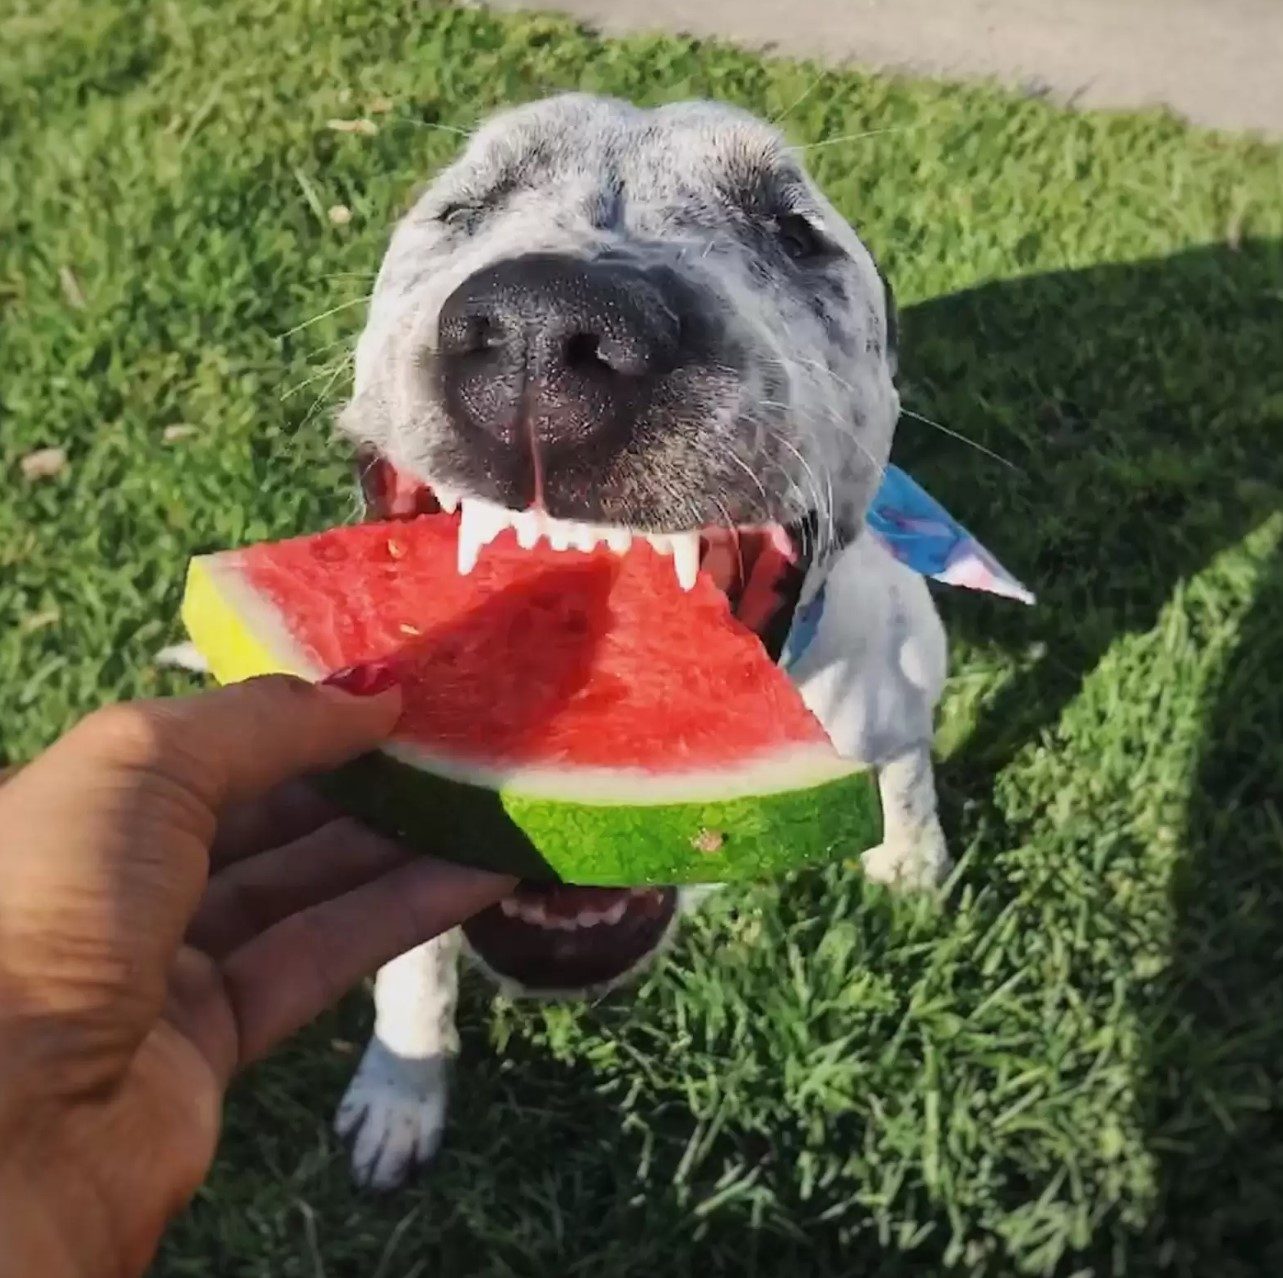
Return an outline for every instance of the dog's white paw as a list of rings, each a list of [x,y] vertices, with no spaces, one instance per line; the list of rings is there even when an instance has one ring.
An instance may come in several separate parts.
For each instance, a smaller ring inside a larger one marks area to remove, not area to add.
[[[209,674],[209,666],[207,661],[191,642],[183,642],[160,649],[152,660],[157,667],[178,669],[197,674]]]
[[[438,1150],[442,1134],[447,1104],[449,1058],[441,1054],[419,1059],[400,1057],[373,1038],[337,1110],[334,1122],[336,1132],[350,1143],[352,1175],[360,1186],[382,1190],[397,1188],[416,1167],[426,1164]]]
[[[936,827],[924,832],[913,842],[887,841],[863,853],[861,863],[864,874],[869,880],[893,888],[907,890],[923,890],[935,888],[944,882],[953,867],[942,832]]]

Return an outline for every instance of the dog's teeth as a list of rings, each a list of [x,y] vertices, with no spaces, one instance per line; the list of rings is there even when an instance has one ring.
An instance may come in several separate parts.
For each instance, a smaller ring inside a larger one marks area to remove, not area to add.
[[[512,512],[491,503],[475,499],[464,499],[461,504],[462,510],[457,547],[457,569],[460,575],[467,575],[476,566],[481,550],[511,523]]]
[[[700,554],[700,539],[697,531],[676,534],[648,533],[642,535],[657,553],[673,557],[675,573],[683,590],[690,590],[694,585],[698,575]]]
[[[442,511],[446,513],[454,513],[458,507],[460,499],[459,494],[454,490],[441,485],[433,485],[433,492]]]
[[[585,910],[578,915],[577,920],[578,926],[582,928],[589,928],[597,926],[603,920],[603,915],[595,911],[589,910]]]
[[[506,917],[511,918],[518,917],[521,909],[520,904],[516,898],[509,896],[501,899],[499,903],[500,910]]]
[[[547,914],[543,903],[539,901],[519,901],[517,917],[527,924],[543,927],[547,926],[548,922]]]
[[[681,588],[685,591],[691,590],[695,584],[698,576],[700,559],[700,537],[698,532],[690,532],[672,536],[672,550],[676,575]]]
[[[604,538],[609,548],[617,554],[625,554],[631,546],[632,534],[628,528],[622,527],[611,527],[604,530]]]
[[[585,523],[571,521],[547,520],[544,530],[552,548],[557,551],[576,550],[588,552],[592,551],[603,534],[601,530]]]
[[[536,510],[529,509],[512,516],[512,525],[515,529],[518,545],[523,549],[530,550],[537,544],[542,530],[540,513]]]
[[[586,552],[590,552],[595,548],[600,535],[599,530],[588,524],[578,523],[572,525],[570,532],[572,546]]]
[[[614,926],[621,921],[626,911],[628,902],[626,897],[617,901],[600,915],[601,922],[608,926]]]

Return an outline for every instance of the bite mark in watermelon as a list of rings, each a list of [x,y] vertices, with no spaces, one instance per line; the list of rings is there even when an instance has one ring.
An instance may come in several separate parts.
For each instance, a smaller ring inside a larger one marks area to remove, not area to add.
[[[521,876],[522,889],[468,926],[474,945],[490,941],[528,984],[592,985],[609,978],[624,956],[649,952],[672,920],[675,884],[764,877],[876,844],[880,817],[868,773],[840,757],[758,635],[732,613],[727,593],[769,615],[768,546],[734,546],[734,566],[714,538],[701,545],[702,570],[692,580],[668,554],[635,537],[629,549],[554,550],[546,541],[523,547],[520,527],[491,528],[463,573],[460,542],[469,507],[454,515],[420,496],[386,520],[197,558],[191,564],[183,614],[192,639],[222,683],[280,670],[316,680],[341,667],[390,660],[405,691],[405,708],[395,736],[384,748],[333,775],[330,785],[353,815],[428,852]],[[612,936],[610,947],[581,945],[587,927]]]

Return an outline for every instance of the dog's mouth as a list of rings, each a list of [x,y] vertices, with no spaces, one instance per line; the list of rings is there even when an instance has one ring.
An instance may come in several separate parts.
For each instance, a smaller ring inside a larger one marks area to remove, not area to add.
[[[817,518],[813,513],[790,524],[768,523],[734,526],[727,523],[673,532],[656,532],[552,518],[535,508],[515,511],[402,472],[378,454],[367,450],[358,454],[357,463],[367,518],[379,520],[410,519],[423,514],[448,514],[457,524],[458,572],[469,574],[486,546],[509,531],[524,550],[545,542],[556,552],[591,552],[603,545],[616,554],[627,554],[634,540],[646,540],[658,553],[669,557],[681,588],[690,590],[700,573],[706,573],[727,598],[735,617],[758,635],[771,658],[778,660],[794,615],[816,541]]]
[[[367,519],[410,519],[427,514],[450,516],[458,528],[458,571],[469,573],[487,544],[510,531],[519,547],[530,550],[544,540],[557,552],[593,552],[603,545],[616,554],[627,554],[634,539],[644,539],[671,560],[679,585],[689,590],[702,572],[725,594],[735,616],[758,635],[773,660],[779,657],[797,606],[816,537],[814,517],[789,525],[720,526],[660,533],[555,519],[538,510],[513,511],[405,473],[377,453],[363,451],[357,460]],[[665,940],[678,911],[678,892],[673,887],[605,888],[522,882],[510,896],[470,920],[462,929],[473,951],[493,973],[522,990],[544,993],[607,989],[641,967]]]
[[[545,994],[600,990],[621,981],[645,963],[662,944],[676,916],[679,896],[673,887],[604,888],[522,883],[505,899],[467,921],[463,929],[469,945],[488,970],[527,991]]]

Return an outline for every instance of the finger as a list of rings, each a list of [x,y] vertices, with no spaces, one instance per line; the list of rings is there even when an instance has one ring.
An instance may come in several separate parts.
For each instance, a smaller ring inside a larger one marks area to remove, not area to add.
[[[19,838],[0,837],[0,936],[7,978],[28,1005],[79,1018],[94,1033],[95,1066],[104,1078],[133,1050],[164,1002],[168,969],[205,888],[216,813],[225,802],[244,802],[299,774],[335,765],[376,745],[390,733],[400,709],[396,691],[366,698],[277,676],[189,698],[116,706],[90,716],[0,790],[0,831],[18,831]]]
[[[188,943],[215,957],[222,957],[294,912],[348,892],[414,859],[415,854],[399,844],[379,836],[353,820],[341,819],[330,823],[285,846],[275,848],[229,866],[211,879],[186,935]]]
[[[346,894],[291,915],[233,952],[222,964],[224,983],[238,1026],[238,1061],[227,1063],[229,1070],[258,1058],[333,1003],[358,980],[400,954],[458,924],[502,898],[517,880],[422,857]]]
[[[366,697],[284,675],[270,675],[191,696],[119,704],[90,716],[53,750],[88,752],[101,762],[158,775],[180,786],[212,811],[259,797],[286,781],[334,767],[376,747],[391,734],[400,711],[400,693],[394,688]]]
[[[307,783],[295,780],[278,787],[260,799],[228,806],[219,816],[218,827],[210,852],[211,866],[218,867],[286,845],[341,817],[342,812]]]

